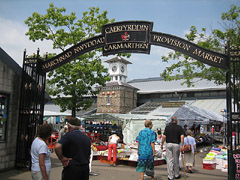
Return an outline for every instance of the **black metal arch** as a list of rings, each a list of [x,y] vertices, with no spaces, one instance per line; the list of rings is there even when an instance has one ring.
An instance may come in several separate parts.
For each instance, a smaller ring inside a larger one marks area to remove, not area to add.
[[[43,62],[41,66],[43,72],[47,72],[53,70],[85,53],[99,48],[103,48],[103,55],[106,55],[120,53],[145,53],[149,54],[151,45],[155,45],[165,47],[176,50],[193,58],[209,65],[217,67],[227,69],[227,55],[203,48],[193,43],[179,37],[159,32],[153,32],[152,29],[153,23],[145,21],[125,21],[123,22],[118,22],[106,25],[102,27],[102,35],[97,36],[90,38],[75,45],[63,52],[52,58],[48,60]]]

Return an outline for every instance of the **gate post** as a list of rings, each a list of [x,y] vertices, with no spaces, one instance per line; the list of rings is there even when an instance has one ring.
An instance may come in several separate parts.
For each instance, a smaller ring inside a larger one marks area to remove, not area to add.
[[[227,47],[228,67],[226,76],[226,80],[227,88],[226,86],[227,94],[227,139],[228,145],[227,143],[228,151],[228,179],[231,180],[235,180],[240,179],[240,124],[240,48],[238,47],[230,47],[230,40],[228,40]]]
[[[46,77],[46,73],[41,71],[41,65],[43,61],[40,57],[39,52],[39,48],[36,56],[35,54],[31,57],[27,57],[25,49],[23,59],[22,78],[20,96],[19,116],[18,127],[17,143],[16,154],[16,160],[15,167],[30,167],[30,153],[31,145],[33,140],[36,135],[36,129],[38,125],[43,123],[44,102],[45,88]]]
[[[231,166],[233,162],[232,155],[232,141],[231,137],[232,133],[232,125],[231,116],[232,108],[231,85],[231,71],[230,54],[230,41],[228,38],[226,51],[227,57],[227,65],[226,82],[226,98],[227,116],[227,138],[228,156],[228,178],[229,180],[233,180],[233,170],[229,167]]]

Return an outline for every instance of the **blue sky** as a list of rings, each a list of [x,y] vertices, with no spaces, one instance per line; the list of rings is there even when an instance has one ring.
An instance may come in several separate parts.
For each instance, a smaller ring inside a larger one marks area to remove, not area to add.
[[[106,10],[108,11],[108,18],[110,19],[114,18],[116,22],[119,21],[138,20],[153,21],[153,30],[159,32],[168,33],[183,38],[185,33],[188,32],[192,25],[196,26],[199,30],[204,27],[208,29],[208,33],[212,29],[221,28],[221,13],[226,12],[230,9],[231,3],[240,6],[240,0],[0,0],[0,32],[1,36],[0,41],[0,47],[5,51],[22,67],[22,61],[23,51],[26,47],[27,54],[31,54],[36,52],[37,48],[40,48],[40,53],[42,54],[46,52],[57,52],[52,50],[51,42],[31,42],[25,35],[28,29],[24,22],[33,12],[37,12],[43,15],[49,7],[49,3],[53,3],[57,7],[66,7],[66,13],[76,12],[79,19],[82,17],[82,12],[87,11],[89,7],[99,7],[101,11]],[[128,80],[140,78],[158,77],[163,70],[168,64],[161,62],[161,56],[166,54],[172,50],[161,47],[152,46],[150,55],[144,54],[133,54],[128,60],[134,64],[128,65]],[[103,57],[106,60],[114,56]],[[106,66],[109,64],[102,63]]]

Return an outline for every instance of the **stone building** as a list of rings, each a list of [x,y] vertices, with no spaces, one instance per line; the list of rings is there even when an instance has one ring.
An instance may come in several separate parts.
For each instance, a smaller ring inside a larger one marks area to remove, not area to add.
[[[109,63],[109,76],[111,77],[111,81],[107,83],[105,87],[101,87],[101,90],[97,98],[97,113],[118,113],[122,114],[127,113],[133,109],[136,108],[137,102],[137,91],[138,89],[126,83],[127,75],[127,64],[131,64],[132,63],[120,57],[116,57],[106,61],[105,62]]]
[[[21,77],[22,69],[4,50],[0,48],[0,171],[12,168],[15,166],[17,139],[18,124],[19,114],[20,92],[21,84]]]

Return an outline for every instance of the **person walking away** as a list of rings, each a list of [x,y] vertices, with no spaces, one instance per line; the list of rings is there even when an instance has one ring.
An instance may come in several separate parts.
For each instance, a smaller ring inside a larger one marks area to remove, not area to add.
[[[191,146],[191,152],[183,152],[184,154],[185,165],[187,169],[188,174],[189,173],[193,173],[192,168],[194,166],[195,160],[195,155],[197,152],[196,145],[196,141],[194,137],[193,136],[192,138],[193,134],[191,130],[187,130],[186,135],[188,136],[184,138],[184,145],[186,145],[190,144]]]
[[[62,176],[62,180],[89,180],[89,160],[91,153],[91,143],[89,137],[80,131],[80,125],[81,125],[80,121],[76,118],[70,118],[67,123],[68,129],[68,133],[65,134],[62,138],[62,139],[57,142],[55,146],[55,151],[57,156],[62,163],[64,167],[63,166]]]
[[[168,176],[168,180],[179,179],[181,178],[181,175],[179,173],[179,162],[180,150],[182,153],[184,141],[184,134],[183,130],[181,126],[177,125],[178,121],[176,117],[174,115],[171,119],[171,122],[165,129],[162,139],[161,149],[163,149],[163,145],[165,140],[166,140],[166,148],[167,166]],[[181,146],[179,146],[179,144],[181,141]]]
[[[147,165],[148,165],[151,170],[154,170],[154,164],[155,148],[155,144],[154,146],[155,140],[155,133],[152,129],[153,125],[152,126],[152,121],[148,120],[146,120],[144,124],[146,128],[140,131],[136,141],[137,141],[138,145],[138,161],[136,169],[136,172],[140,172],[140,174],[141,180],[144,180],[144,173],[146,169]],[[155,180],[154,176],[151,176],[152,180]]]
[[[110,164],[110,166],[116,167],[117,155],[117,146],[120,140],[119,136],[116,135],[118,134],[114,134],[110,136],[109,135],[108,142],[108,161],[111,162],[112,155],[113,153],[113,164]]]
[[[51,153],[46,143],[47,141],[51,136],[53,130],[51,125],[47,124],[45,124],[40,126],[39,125],[37,133],[38,135],[34,140],[32,143],[31,148],[31,175],[33,180],[49,180],[50,178],[51,162],[50,157]]]

